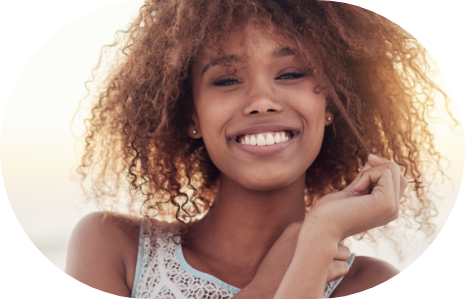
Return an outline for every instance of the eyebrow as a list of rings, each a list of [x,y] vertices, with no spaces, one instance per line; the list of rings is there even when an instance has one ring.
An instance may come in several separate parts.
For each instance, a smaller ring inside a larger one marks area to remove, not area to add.
[[[201,74],[203,75],[208,69],[216,65],[224,63],[237,62],[242,62],[242,58],[240,56],[234,55],[226,55],[228,56],[223,56],[217,57],[211,60],[203,69]],[[271,55],[271,58],[277,58],[291,55],[295,55],[294,52],[287,48],[276,48],[272,51]]]

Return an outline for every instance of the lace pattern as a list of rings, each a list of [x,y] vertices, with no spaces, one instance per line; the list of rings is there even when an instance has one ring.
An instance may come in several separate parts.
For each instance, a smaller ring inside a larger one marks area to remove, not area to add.
[[[219,285],[202,278],[195,276],[183,269],[176,257],[176,244],[173,240],[173,236],[178,228],[171,226],[164,226],[155,228],[150,232],[145,232],[141,233],[142,257],[142,267],[133,298],[179,299],[209,298],[214,299],[228,299],[233,297],[235,293]]]
[[[192,268],[185,262],[180,245],[173,241],[173,236],[179,228],[171,225],[163,225],[165,226],[156,227],[150,231],[145,231],[141,227],[141,233],[139,253],[143,257],[137,261],[140,262],[140,274],[135,277],[135,281],[133,293],[133,298],[163,299],[228,299],[233,298],[240,289],[231,286],[209,275],[198,271]],[[324,298],[328,298],[332,292],[339,283],[341,279],[327,283],[325,287]]]

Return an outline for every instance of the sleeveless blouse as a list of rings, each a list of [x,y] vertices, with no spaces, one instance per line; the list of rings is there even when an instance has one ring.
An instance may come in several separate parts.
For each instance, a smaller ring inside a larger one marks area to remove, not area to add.
[[[179,228],[173,225],[165,224],[156,227],[148,231],[144,228],[144,221],[142,221],[136,270],[131,298],[168,299],[195,299],[199,298],[222,299],[229,299],[234,297],[241,289],[230,285],[211,275],[199,271],[191,267],[186,261],[183,255],[181,244],[179,242],[178,236],[174,236]],[[325,287],[324,298],[328,298],[343,278],[340,279],[327,283]],[[356,254],[352,254],[348,262],[350,268]]]

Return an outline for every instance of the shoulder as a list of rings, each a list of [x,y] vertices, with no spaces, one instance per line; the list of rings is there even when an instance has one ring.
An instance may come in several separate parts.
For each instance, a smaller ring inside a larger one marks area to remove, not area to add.
[[[129,297],[131,292],[137,258],[140,226],[140,219],[113,213],[96,212],[88,215],[81,220],[76,226],[72,234],[68,248],[66,268],[66,273],[78,280],[94,288],[114,294]]]
[[[376,286],[388,280],[401,272],[387,262],[374,258],[363,256],[357,256],[354,260],[349,272],[344,278],[339,285],[331,295],[332,298],[337,297],[345,296],[366,290]]]

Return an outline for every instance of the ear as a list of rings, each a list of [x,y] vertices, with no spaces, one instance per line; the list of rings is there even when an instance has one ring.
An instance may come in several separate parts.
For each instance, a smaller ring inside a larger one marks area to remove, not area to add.
[[[326,109],[325,116],[325,126],[328,126],[332,124],[334,119],[334,116],[332,112],[328,109]]]
[[[195,110],[192,115],[190,123],[188,127],[188,134],[191,138],[196,139],[201,138],[202,136],[202,135],[199,123],[199,119],[197,114]],[[195,135],[194,132],[194,131],[196,131]]]
[[[325,116],[324,114],[325,121],[325,126],[328,126],[332,124],[334,119],[334,115],[331,110],[330,106],[332,106],[328,103],[330,103],[330,99],[327,97],[326,96],[325,103]]]

